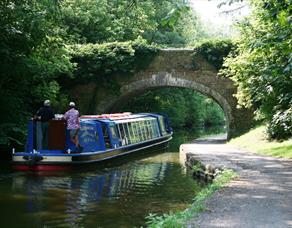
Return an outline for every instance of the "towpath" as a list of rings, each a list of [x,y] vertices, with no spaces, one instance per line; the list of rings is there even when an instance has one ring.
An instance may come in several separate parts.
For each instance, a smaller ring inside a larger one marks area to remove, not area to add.
[[[230,182],[228,186],[218,191],[210,198],[206,201],[207,210],[199,214],[199,216],[190,220],[187,225],[188,228],[194,227],[211,228],[223,227],[250,228],[279,228],[292,227],[292,160],[261,156],[245,151],[234,148],[217,139],[208,141],[204,140],[195,142],[191,144],[185,144],[181,145],[181,155],[188,154],[188,156],[200,161],[206,164],[210,164],[215,166],[231,168],[239,174],[239,178]]]

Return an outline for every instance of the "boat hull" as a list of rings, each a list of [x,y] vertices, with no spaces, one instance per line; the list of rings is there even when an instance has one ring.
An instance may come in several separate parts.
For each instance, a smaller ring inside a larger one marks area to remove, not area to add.
[[[86,152],[75,154],[62,153],[57,154],[27,153],[15,153],[13,156],[13,169],[20,171],[59,171],[68,170],[75,166],[105,161],[111,159],[134,153],[148,149],[155,150],[159,148],[167,147],[169,141],[172,139],[172,134],[167,135],[167,136],[152,140],[132,145],[109,150],[102,152]]]

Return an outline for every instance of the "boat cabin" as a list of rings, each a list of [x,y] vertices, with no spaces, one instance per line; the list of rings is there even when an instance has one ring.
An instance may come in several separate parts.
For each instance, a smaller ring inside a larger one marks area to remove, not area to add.
[[[136,144],[143,143],[168,135],[172,132],[172,129],[170,128],[168,118],[164,115],[148,113],[133,114],[129,113],[117,113],[115,114],[91,115],[85,115],[80,117],[80,129],[78,133],[78,139],[83,151],[79,151],[80,152],[94,152],[103,151],[125,147]],[[60,120],[51,120],[49,123],[49,131],[48,148],[37,148],[36,144],[38,135],[35,121],[31,121],[29,125],[29,131],[26,152],[30,152],[34,150],[41,151],[50,151],[68,153],[78,152],[76,146],[71,141],[68,133],[66,129],[66,125],[64,120],[58,119]]]

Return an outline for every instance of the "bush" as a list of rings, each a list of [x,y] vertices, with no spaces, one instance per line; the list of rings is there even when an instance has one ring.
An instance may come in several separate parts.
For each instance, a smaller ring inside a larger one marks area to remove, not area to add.
[[[271,139],[288,139],[292,134],[292,108],[288,108],[290,109],[283,111],[279,111],[273,116],[272,120],[269,124],[267,130],[268,134]]]

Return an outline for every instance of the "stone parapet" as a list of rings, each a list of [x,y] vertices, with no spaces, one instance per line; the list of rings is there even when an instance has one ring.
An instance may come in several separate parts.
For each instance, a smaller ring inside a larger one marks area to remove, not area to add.
[[[252,122],[252,113],[250,110],[237,108],[237,101],[234,95],[236,92],[236,87],[231,79],[219,77],[217,71],[214,66],[207,61],[201,56],[197,56],[195,59],[192,57],[193,49],[162,49],[154,58],[147,68],[134,73],[131,77],[124,77],[117,75],[114,77],[120,90],[114,90],[98,87],[98,82],[82,85],[76,85],[71,88],[71,97],[77,101],[80,106],[81,113],[92,113],[97,114],[111,112],[115,112],[126,101],[132,97],[144,93],[149,90],[157,88],[170,87],[190,88],[207,96],[215,100],[223,109],[227,121],[228,139],[241,133],[249,129]]]

